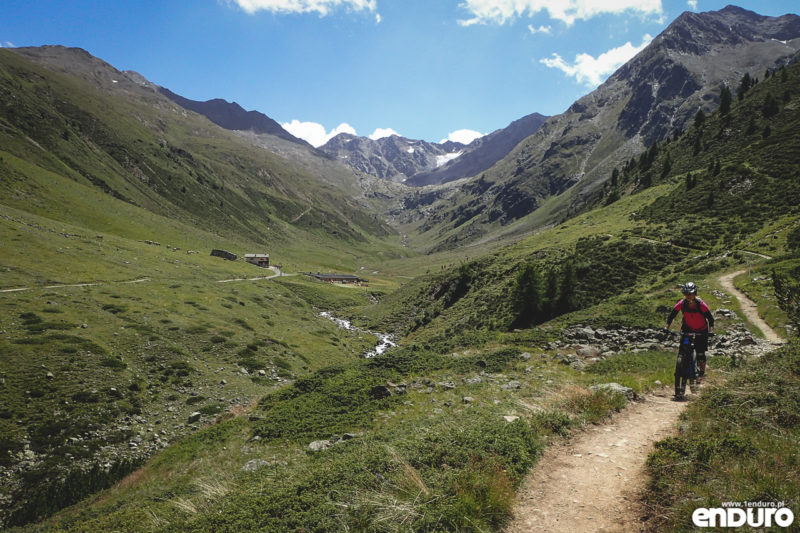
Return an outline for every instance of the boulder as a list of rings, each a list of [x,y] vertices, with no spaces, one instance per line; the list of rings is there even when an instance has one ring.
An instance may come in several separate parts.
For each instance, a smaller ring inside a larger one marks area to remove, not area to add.
[[[590,390],[594,391],[603,390],[623,395],[629,401],[635,400],[637,396],[635,392],[632,388],[624,386],[614,382],[610,382],[612,383],[607,383],[590,386]]]
[[[469,396],[465,396],[463,397],[462,398],[462,403],[467,404],[474,402],[474,398]]]
[[[320,452],[325,450],[329,448],[332,444],[330,440],[317,440],[319,441],[314,441],[309,444],[307,448],[309,452],[314,453]]]
[[[270,465],[270,462],[262,459],[253,459],[244,464],[241,470],[249,472],[253,472],[263,467]]]
[[[188,419],[188,423],[193,423],[199,421],[203,415],[199,412],[194,412],[189,415]]]
[[[738,346],[750,346],[755,345],[758,343],[757,342],[753,337],[748,335],[739,340],[738,344],[740,345]]]
[[[393,394],[399,395],[406,394],[408,386],[404,381],[398,384],[391,382],[387,382],[387,386]]]
[[[576,360],[569,365],[574,369],[578,371],[582,371],[585,370],[586,366],[587,366],[586,363],[580,360]]]
[[[392,394],[391,390],[385,385],[376,385],[371,388],[369,392],[370,397],[374,399],[380,399],[388,397]]]
[[[596,357],[600,352],[599,348],[594,346],[584,345],[580,345],[576,350],[576,355],[583,358]]]
[[[517,390],[521,388],[521,385],[519,381],[513,380],[505,384],[501,385],[501,389],[504,390]]]

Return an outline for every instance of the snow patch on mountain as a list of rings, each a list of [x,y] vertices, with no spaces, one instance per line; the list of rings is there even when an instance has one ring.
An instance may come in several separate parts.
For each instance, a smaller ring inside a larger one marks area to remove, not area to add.
[[[450,161],[457,158],[463,154],[463,151],[457,151],[459,152],[445,154],[436,156],[436,168],[440,167],[444,165]]]

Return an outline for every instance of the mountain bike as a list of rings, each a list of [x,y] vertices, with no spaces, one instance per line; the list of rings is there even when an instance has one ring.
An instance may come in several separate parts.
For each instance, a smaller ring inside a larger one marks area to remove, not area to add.
[[[675,393],[673,399],[676,401],[684,401],[686,398],[686,385],[689,384],[690,392],[694,394],[697,392],[698,380],[698,376],[695,346],[697,340],[701,339],[706,340],[709,336],[713,336],[713,333],[705,332],[681,332],[675,372]],[[667,331],[671,336],[677,334]]]

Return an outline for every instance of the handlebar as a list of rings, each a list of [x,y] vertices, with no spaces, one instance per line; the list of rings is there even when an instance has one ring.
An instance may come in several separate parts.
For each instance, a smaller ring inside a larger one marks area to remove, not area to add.
[[[690,337],[703,336],[715,336],[715,332],[683,332],[677,331],[679,332],[674,332],[665,328],[663,333],[673,336],[678,335],[682,336],[685,335]]]

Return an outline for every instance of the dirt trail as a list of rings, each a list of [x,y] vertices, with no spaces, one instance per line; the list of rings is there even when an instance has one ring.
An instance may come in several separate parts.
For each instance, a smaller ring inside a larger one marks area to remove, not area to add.
[[[675,433],[679,414],[688,404],[671,400],[672,389],[664,388],[627,408],[613,417],[610,423],[590,428],[566,444],[548,448],[518,494],[516,508],[512,522],[506,529],[506,533],[553,532],[624,532],[641,531],[639,517],[644,514],[639,507],[639,497],[646,484],[645,460],[655,442]]]
[[[785,342],[758,314],[756,303],[749,298],[735,287],[733,282],[734,278],[746,272],[746,270],[741,270],[720,277],[719,280],[722,288],[732,294],[739,300],[742,311],[750,322],[760,329],[768,341],[775,344],[781,344]]]
[[[647,515],[640,498],[648,479],[645,467],[646,459],[655,442],[675,433],[679,416],[687,404],[671,401],[672,389],[664,388],[614,416],[608,424],[590,428],[566,444],[549,447],[518,493],[514,516],[504,533],[557,532],[632,532],[645,530],[640,518]],[[719,277],[721,286],[739,300],[745,317],[763,331],[769,341],[778,344],[785,342],[758,315],[756,304],[733,286],[733,279],[746,271],[742,270]]]

